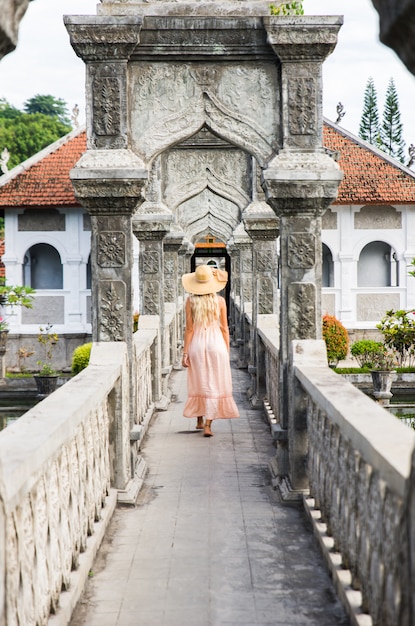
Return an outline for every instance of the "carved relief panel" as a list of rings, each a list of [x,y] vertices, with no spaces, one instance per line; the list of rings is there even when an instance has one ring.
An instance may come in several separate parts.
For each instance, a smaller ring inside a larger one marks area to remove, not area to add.
[[[259,161],[263,163],[271,158],[278,148],[277,141],[279,116],[275,113],[279,108],[279,90],[274,87],[278,82],[277,67],[272,63],[257,64],[246,61],[242,67],[240,63],[223,63],[209,69],[205,64],[199,68],[196,64],[141,63],[136,69],[131,63],[131,105],[130,118],[132,149],[147,160],[169,146],[195,134],[204,125],[223,138],[256,155]]]
[[[311,283],[290,283],[288,290],[288,318],[290,322],[289,334],[291,339],[316,339],[316,286]]]
[[[98,285],[98,296],[100,304],[101,316],[100,314],[99,341],[124,341],[124,304],[126,301],[126,284],[122,281],[101,280]]]
[[[96,148],[126,148],[126,131],[125,127],[126,111],[126,95],[125,67],[115,64],[106,63],[91,67],[92,82],[93,142]]]

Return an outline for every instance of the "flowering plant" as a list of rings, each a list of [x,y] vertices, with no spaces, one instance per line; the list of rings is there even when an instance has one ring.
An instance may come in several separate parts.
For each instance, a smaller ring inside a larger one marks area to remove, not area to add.
[[[33,295],[36,291],[32,288],[27,286],[8,286],[1,283],[5,280],[0,278],[0,307],[10,307],[11,315],[13,312],[13,306],[22,306],[26,308],[32,308],[33,304]],[[0,315],[0,331],[5,331],[9,330],[9,325],[6,318]]]
[[[9,327],[7,322],[4,318],[0,316],[0,332],[4,331],[8,331],[9,329]]]
[[[41,367],[39,374],[42,376],[54,376],[58,372],[53,368],[52,363],[53,352],[57,343],[59,340],[57,333],[51,332],[53,325],[48,323],[45,327],[40,327],[39,329],[38,342],[43,346],[45,355],[45,360],[37,360],[37,364]]]

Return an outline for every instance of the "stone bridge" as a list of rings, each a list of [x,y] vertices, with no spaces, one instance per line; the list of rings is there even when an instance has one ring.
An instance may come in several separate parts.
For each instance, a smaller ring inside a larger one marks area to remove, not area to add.
[[[283,502],[303,507],[319,540],[338,593],[352,624],[409,626],[415,622],[414,433],[328,368],[321,336],[321,216],[335,197],[342,172],[322,147],[322,62],[335,48],[341,17],[270,17],[268,4],[259,0],[203,4],[198,2],[148,2],[103,0],[96,16],[66,16],[65,21],[73,48],[86,64],[88,149],[71,173],[76,195],[92,217],[92,322],[94,343],[90,366],[0,434],[0,626],[68,624],[117,504],[135,505],[147,470],[142,448],[152,417],[171,407],[171,381],[179,359],[183,328],[183,295],[179,277],[193,262],[200,241],[219,241],[225,246],[230,273],[229,316],[238,369],[248,372],[247,395],[260,420],[264,413],[277,452],[269,460],[273,486]],[[132,333],[132,237],[139,239],[140,324],[137,333]]]

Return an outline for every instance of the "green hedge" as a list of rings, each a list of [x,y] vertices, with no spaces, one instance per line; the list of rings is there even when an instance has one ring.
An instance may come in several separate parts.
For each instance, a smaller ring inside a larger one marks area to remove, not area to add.
[[[74,351],[72,357],[72,371],[75,375],[87,367],[89,363],[91,349],[92,347],[92,342],[89,342],[77,347]]]

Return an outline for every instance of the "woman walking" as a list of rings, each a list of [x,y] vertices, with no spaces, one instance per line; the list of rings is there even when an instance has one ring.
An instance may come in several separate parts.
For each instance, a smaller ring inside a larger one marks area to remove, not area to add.
[[[212,436],[211,426],[212,420],[240,417],[232,395],[232,382],[229,358],[230,342],[225,299],[217,294],[227,284],[227,272],[204,265],[199,265],[194,272],[182,275],[183,288],[190,294],[186,302],[186,322],[182,363],[183,367],[188,368],[188,398],[184,408],[183,415],[190,418],[197,417],[196,429],[203,429],[206,437]]]

